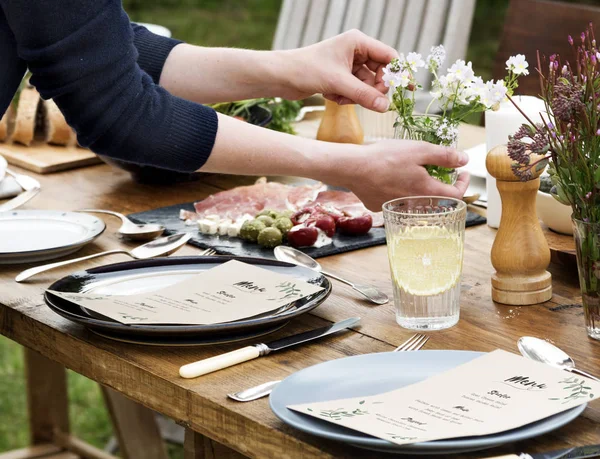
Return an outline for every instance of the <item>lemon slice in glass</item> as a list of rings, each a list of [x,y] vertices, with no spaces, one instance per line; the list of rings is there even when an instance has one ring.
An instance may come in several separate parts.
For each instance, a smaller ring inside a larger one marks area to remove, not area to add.
[[[430,226],[414,226],[394,235],[392,242],[387,244],[390,255],[392,276],[397,287],[412,295],[421,296],[429,296],[441,294],[455,286],[460,280],[462,269],[463,247],[463,240],[461,232],[450,230],[444,227]]]

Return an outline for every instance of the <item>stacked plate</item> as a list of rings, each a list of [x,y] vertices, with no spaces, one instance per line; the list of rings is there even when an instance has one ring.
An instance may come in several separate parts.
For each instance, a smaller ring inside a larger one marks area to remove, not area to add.
[[[272,260],[226,256],[213,257],[176,257],[135,261],[109,265],[75,273],[56,282],[50,286],[49,290],[64,292],[91,293],[107,295],[128,295],[145,293],[168,287],[233,259],[260,267],[274,272],[291,276],[297,279],[323,287],[321,291],[264,314],[232,322],[206,325],[125,325],[46,292],[45,299],[49,307],[58,314],[70,320],[85,326],[94,332],[112,339],[139,344],[184,346],[230,342],[253,338],[273,332],[286,325],[290,320],[319,306],[331,293],[331,283],[322,275],[312,270],[290,264]]]

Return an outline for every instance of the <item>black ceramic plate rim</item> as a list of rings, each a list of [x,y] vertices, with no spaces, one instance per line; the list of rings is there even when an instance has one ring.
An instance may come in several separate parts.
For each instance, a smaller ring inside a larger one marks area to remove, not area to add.
[[[244,320],[234,322],[205,325],[127,325],[108,319],[104,321],[86,316],[73,313],[64,309],[60,305],[60,299],[56,300],[45,291],[44,297],[46,304],[56,313],[68,319],[81,324],[122,333],[128,330],[134,330],[138,333],[146,332],[151,333],[177,333],[214,332],[244,329],[250,327],[265,326],[288,320],[311,310],[323,303],[331,293],[332,288],[331,284],[324,276],[320,275],[324,290],[316,294],[317,296],[301,307],[295,308],[275,316]],[[235,260],[252,264],[297,268],[319,275],[317,272],[285,262],[261,258],[226,256],[189,256],[187,257],[174,257],[131,261],[112,264],[73,273],[54,282],[47,290],[54,290],[61,291],[60,287],[71,278],[80,278],[90,274],[101,274],[147,268],[183,265],[206,264],[213,262],[223,262]]]
[[[103,220],[93,216],[75,212],[69,211],[37,210],[12,210],[14,211],[3,212],[3,216],[22,214],[36,215],[46,213],[56,213],[58,217],[68,214],[86,218],[95,219],[100,222],[101,225],[99,230],[92,230],[90,225],[85,227],[90,235],[86,238],[74,243],[60,246],[56,246],[33,250],[28,250],[16,252],[0,252],[0,257],[5,258],[18,258],[24,256],[29,256],[54,251],[61,251],[84,246],[91,242],[103,234],[106,228],[106,225]],[[59,221],[62,219],[56,218],[51,218]]]

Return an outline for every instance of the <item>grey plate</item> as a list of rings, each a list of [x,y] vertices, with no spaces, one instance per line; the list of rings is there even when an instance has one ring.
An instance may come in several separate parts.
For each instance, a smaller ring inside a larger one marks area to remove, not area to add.
[[[345,443],[365,449],[402,454],[433,455],[459,453],[484,449],[541,435],[563,426],[581,414],[585,408],[585,404],[519,428],[491,435],[434,441],[400,446],[384,440],[302,414],[288,409],[288,405],[374,395],[409,385],[467,362],[484,354],[479,352],[457,351],[417,351],[419,352],[370,354],[345,358],[322,363],[302,370],[285,379],[275,388],[270,397],[270,404],[273,411],[282,421],[300,430],[321,437]]]
[[[80,213],[59,211],[33,210],[16,210],[0,213],[0,264],[11,264],[37,262],[60,257],[73,253],[102,234],[105,229],[105,223],[96,217]]]

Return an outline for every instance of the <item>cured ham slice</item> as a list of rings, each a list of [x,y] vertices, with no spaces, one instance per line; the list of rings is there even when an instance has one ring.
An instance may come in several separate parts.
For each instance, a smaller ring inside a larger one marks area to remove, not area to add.
[[[214,194],[203,200],[194,204],[196,214],[187,213],[183,214],[188,219],[196,220],[212,215],[216,215],[223,219],[228,219],[235,221],[246,215],[254,216],[263,209],[284,210],[295,210],[314,200],[320,191],[325,187],[321,184],[305,185],[296,187],[275,182],[266,182],[266,179],[260,179],[253,185],[239,187]]]
[[[319,193],[314,201],[306,206],[309,207],[319,205],[326,209],[331,208],[342,212],[350,216],[360,216],[366,214],[372,215],[373,223],[373,227],[380,227],[384,225],[383,216],[382,212],[375,213],[368,210],[356,195],[352,192],[336,190],[327,190]]]

